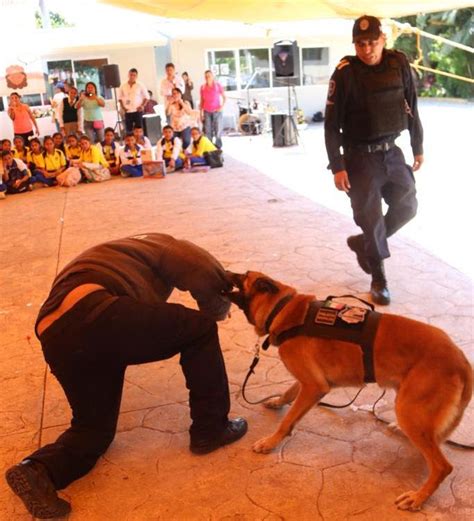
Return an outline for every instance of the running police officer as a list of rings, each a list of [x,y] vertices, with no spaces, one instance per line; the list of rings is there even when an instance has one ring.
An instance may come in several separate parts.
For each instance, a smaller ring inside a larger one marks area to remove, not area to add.
[[[190,394],[189,401],[192,423],[190,429],[190,450],[197,454],[205,454],[241,438],[247,432],[247,422],[241,418],[228,420],[230,404],[227,376],[219,342],[216,321],[227,317],[231,302],[222,294],[233,287],[220,263],[205,250],[187,241],[178,240],[166,234],[150,233],[104,243],[85,251],[67,265],[54,281],[50,294],[41,308],[36,324],[36,333],[41,342],[46,361],[65,392],[73,414],[71,426],[54,442],[42,447],[6,472],[7,481],[34,517],[43,518],[63,516],[71,510],[70,505],[55,493],[90,471],[114,439],[120,406],[126,366],[167,359],[179,354],[180,362]],[[174,288],[189,291],[198,304],[200,311],[165,302]]]
[[[385,305],[390,303],[390,295],[387,285],[383,261],[390,256],[387,239],[415,216],[417,208],[416,190],[413,172],[419,169],[424,159],[422,146],[423,132],[417,109],[417,98],[413,78],[408,61],[402,52],[384,49],[386,39],[381,30],[380,20],[375,17],[365,15],[357,19],[353,27],[353,40],[356,56],[346,56],[339,63],[330,79],[325,120],[325,135],[326,147],[336,187],[349,195],[355,222],[362,230],[362,234],[349,237],[347,241],[348,247],[356,253],[358,263],[364,271],[372,276],[371,293],[374,302]],[[402,151],[395,144],[395,140],[404,129],[409,129],[414,160],[412,168],[406,164]],[[382,209],[382,198],[389,208],[384,216]]]

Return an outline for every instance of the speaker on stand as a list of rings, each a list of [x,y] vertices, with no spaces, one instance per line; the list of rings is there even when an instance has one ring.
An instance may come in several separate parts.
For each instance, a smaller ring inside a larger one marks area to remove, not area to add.
[[[117,64],[110,64],[102,66],[102,70],[104,78],[104,83],[106,88],[112,88],[114,93],[114,99],[117,116],[117,120],[114,128],[114,132],[118,134],[121,140],[123,138],[124,132],[124,122],[121,117],[121,113],[118,104],[117,96],[116,92],[116,88],[119,88],[121,83],[120,78],[119,68]]]
[[[298,145],[298,131],[291,105],[291,83],[290,79],[298,76],[299,72],[299,49],[296,41],[282,40],[274,44],[272,51],[272,56],[276,78],[285,78],[288,94],[288,114],[277,115],[282,117],[272,117],[273,146],[287,146]]]

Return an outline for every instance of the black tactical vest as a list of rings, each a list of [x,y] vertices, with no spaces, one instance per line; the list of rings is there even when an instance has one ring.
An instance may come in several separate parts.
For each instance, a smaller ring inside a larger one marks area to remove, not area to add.
[[[350,70],[352,74],[351,91],[346,106],[346,116],[344,124],[344,135],[349,143],[374,142],[384,137],[393,136],[408,128],[408,117],[405,106],[405,101],[402,64],[393,51],[385,51],[382,61],[378,66],[367,66],[354,57],[350,57]]]

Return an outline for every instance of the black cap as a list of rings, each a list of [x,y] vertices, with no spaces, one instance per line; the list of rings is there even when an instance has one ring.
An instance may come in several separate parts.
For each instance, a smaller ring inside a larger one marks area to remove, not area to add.
[[[363,39],[378,39],[382,32],[381,29],[381,23],[379,19],[373,16],[364,15],[356,20],[354,24],[352,33],[353,39],[353,44],[356,40]]]

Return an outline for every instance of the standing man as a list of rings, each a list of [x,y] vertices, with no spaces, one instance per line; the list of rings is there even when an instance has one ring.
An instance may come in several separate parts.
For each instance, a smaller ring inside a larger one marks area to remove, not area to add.
[[[347,239],[348,247],[355,252],[361,269],[372,276],[371,295],[376,304],[386,305],[390,303],[390,295],[384,269],[384,260],[390,256],[387,239],[415,216],[417,208],[416,190],[413,172],[419,169],[423,162],[423,132],[417,109],[417,94],[410,66],[405,55],[398,51],[385,49],[386,36],[382,33],[380,20],[375,17],[364,15],[355,21],[353,28],[353,40],[356,56],[346,56],[339,63],[330,79],[325,120],[325,142],[336,188],[345,191],[350,198],[355,222],[361,227],[363,233]],[[409,129],[414,160],[412,168],[406,164],[402,151],[394,141],[404,129]],[[389,207],[384,216],[382,211],[382,198]]]
[[[220,83],[214,80],[214,74],[208,69],[205,73],[205,84],[201,86],[200,93],[200,108],[201,116],[204,126],[204,133],[212,142],[215,137],[214,142],[217,148],[222,149],[222,123],[223,115],[222,111],[226,100],[224,89]]]
[[[165,113],[167,113],[169,104],[172,100],[173,96],[173,88],[179,88],[182,93],[185,89],[185,84],[183,78],[176,73],[175,67],[173,63],[167,63],[165,67],[165,71],[166,75],[161,81],[160,86],[160,94],[163,98],[164,105],[165,109]],[[169,124],[170,119],[168,115],[167,119]]]
[[[211,254],[194,244],[159,233],[149,233],[112,241],[90,248],[69,263],[56,278],[50,293],[40,310],[35,327],[46,360],[62,387],[71,407],[73,416],[70,427],[54,442],[42,447],[6,471],[7,482],[34,517],[47,518],[63,516],[72,509],[69,504],[56,493],[89,472],[114,439],[119,414],[126,366],[168,359],[178,354],[188,390],[191,421],[190,434],[190,450],[196,454],[206,454],[241,438],[247,432],[247,422],[241,418],[228,420],[230,402],[227,376],[219,341],[216,320],[223,320],[228,314],[231,301],[223,294],[233,288],[222,266]],[[199,306],[199,311],[166,302],[174,288],[189,291]]]
[[[141,83],[137,81],[138,73],[137,68],[131,68],[128,73],[128,81],[121,85],[119,92],[119,102],[125,114],[126,133],[132,132],[136,126],[143,127],[143,114],[144,108],[149,98],[148,92],[145,86]]]

